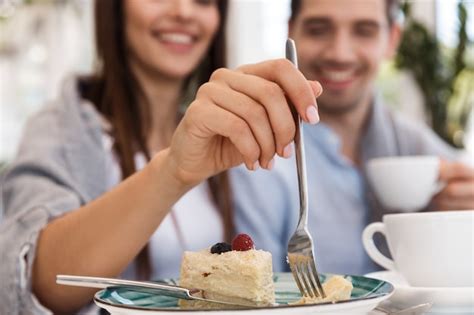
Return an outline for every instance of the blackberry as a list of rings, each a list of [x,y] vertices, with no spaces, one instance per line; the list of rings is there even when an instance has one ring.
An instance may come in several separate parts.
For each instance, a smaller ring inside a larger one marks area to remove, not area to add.
[[[221,243],[217,243],[211,247],[211,250],[210,250],[212,254],[219,254],[233,250],[230,244],[223,242],[219,242]]]

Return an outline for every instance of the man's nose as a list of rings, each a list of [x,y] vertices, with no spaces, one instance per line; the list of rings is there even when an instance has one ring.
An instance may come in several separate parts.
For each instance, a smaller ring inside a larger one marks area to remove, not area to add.
[[[338,62],[344,63],[353,62],[356,58],[354,42],[351,37],[349,32],[343,31],[341,30],[336,32],[330,41],[326,51],[326,56],[331,59]]]

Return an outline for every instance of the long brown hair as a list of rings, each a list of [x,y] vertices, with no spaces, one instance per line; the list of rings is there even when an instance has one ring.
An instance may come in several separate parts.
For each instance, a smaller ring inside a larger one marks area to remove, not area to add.
[[[96,107],[110,122],[113,128],[112,135],[115,141],[114,149],[119,157],[123,180],[137,171],[133,156],[138,152],[142,152],[149,160],[150,154],[146,144],[151,124],[148,106],[138,106],[138,98],[144,96],[143,92],[129,66],[126,50],[126,45],[123,0],[95,0],[95,26],[96,46],[99,62],[99,68],[94,75],[80,80],[80,88],[82,96],[92,102]],[[227,6],[227,0],[217,0],[217,4],[220,15],[221,24],[205,58],[197,69],[186,81],[186,88],[191,90],[193,86],[199,86],[209,80],[210,76],[214,70],[225,66],[225,38],[224,34]],[[208,179],[208,182],[213,200],[219,210],[224,226],[225,239],[229,242],[234,232],[233,213],[231,195],[231,189],[227,171]],[[137,274],[140,278],[149,278],[152,270],[149,255],[148,245],[145,246],[136,258]]]

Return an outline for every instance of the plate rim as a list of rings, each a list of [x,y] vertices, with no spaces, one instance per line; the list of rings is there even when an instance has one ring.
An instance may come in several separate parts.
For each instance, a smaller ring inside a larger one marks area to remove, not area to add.
[[[324,306],[338,306],[352,304],[356,306],[366,304],[368,301],[376,303],[378,298],[380,301],[390,298],[394,291],[388,293],[366,298],[359,300],[346,300],[334,302],[328,302],[311,304],[291,305],[287,304],[274,306],[254,307],[246,308],[213,309],[201,309],[165,308],[152,308],[119,304],[115,304],[99,299],[94,296],[94,301],[97,304],[103,304],[114,307],[124,309],[137,310],[151,312],[163,311],[170,312],[216,312],[214,313],[223,312],[233,312],[252,311],[275,310],[293,308],[316,307],[321,308]],[[106,289],[103,289],[98,292],[104,291]]]
[[[247,308],[213,309],[193,309],[171,308],[154,308],[113,303],[103,300],[98,296],[108,288],[95,292],[93,300],[98,305],[102,304],[123,309],[136,310],[150,312],[164,311],[169,312],[212,312],[216,313],[223,312],[231,312],[252,311],[275,310],[293,308],[300,308],[315,307],[322,308],[325,306],[341,306],[349,304],[356,306],[361,306],[370,302],[381,302],[391,297],[395,291],[394,285],[390,282],[385,280],[368,277],[364,275],[342,275],[345,277],[351,277],[372,279],[374,280],[381,281],[388,286],[389,291],[385,293],[381,293],[370,297],[365,297],[359,300],[346,300],[334,302],[328,302],[313,304],[308,304],[294,305],[286,304],[274,306],[253,307]],[[285,272],[278,273],[274,273],[274,275],[283,274],[288,274]],[[333,274],[324,274],[327,275],[335,275]]]

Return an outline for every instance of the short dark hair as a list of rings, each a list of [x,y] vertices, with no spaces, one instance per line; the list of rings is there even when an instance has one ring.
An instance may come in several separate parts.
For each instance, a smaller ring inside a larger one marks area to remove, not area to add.
[[[386,4],[386,14],[389,25],[393,24],[397,18],[400,8],[399,0],[385,0]],[[301,8],[301,0],[291,0],[291,8],[290,21],[294,20],[300,12]]]

